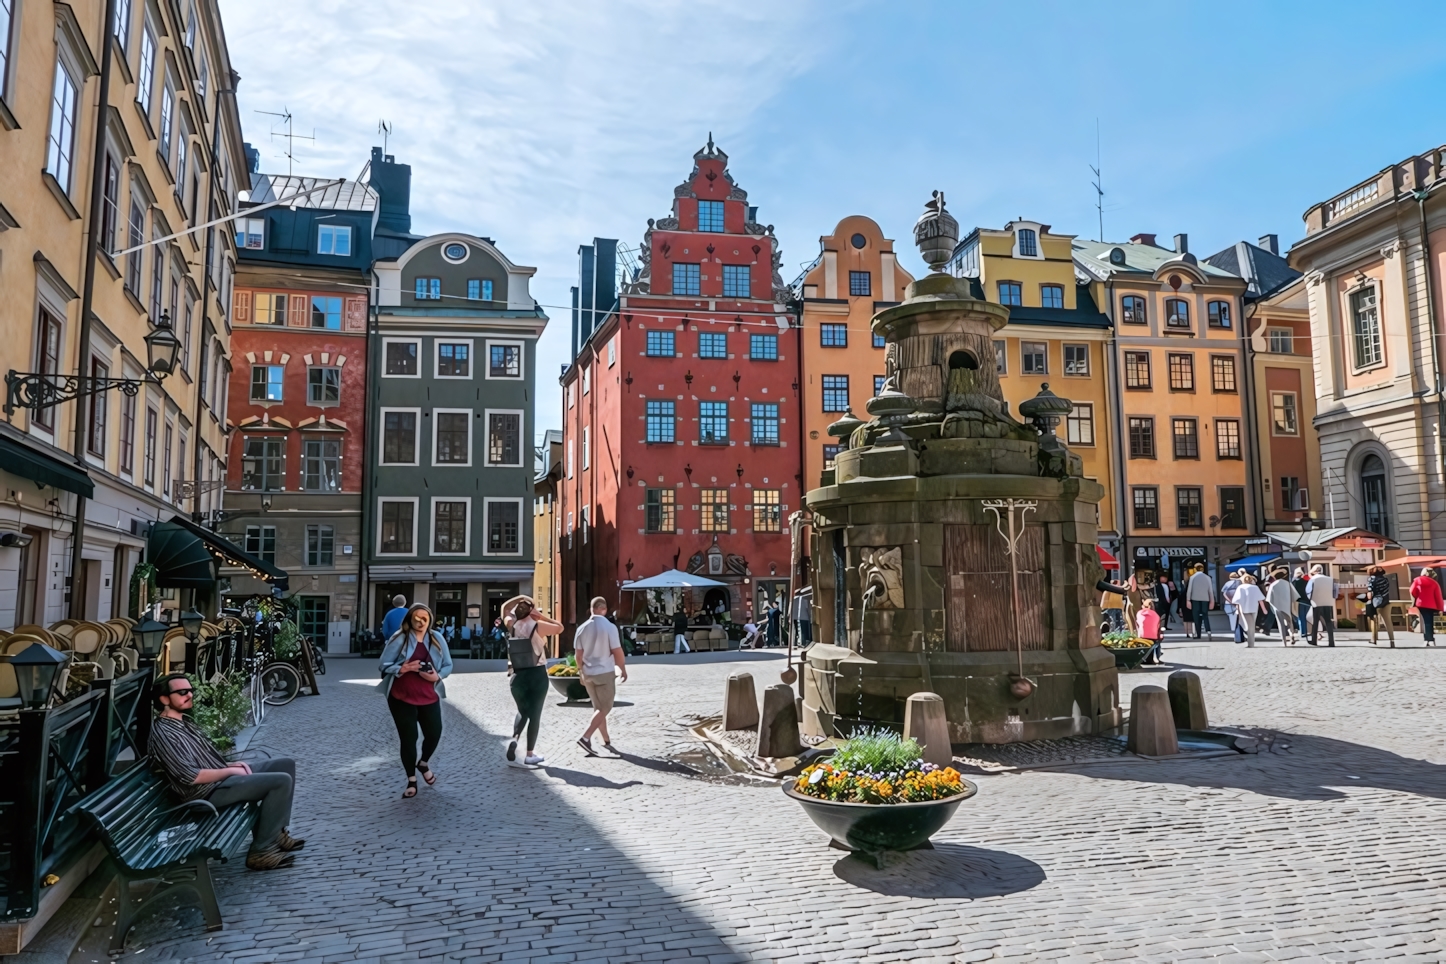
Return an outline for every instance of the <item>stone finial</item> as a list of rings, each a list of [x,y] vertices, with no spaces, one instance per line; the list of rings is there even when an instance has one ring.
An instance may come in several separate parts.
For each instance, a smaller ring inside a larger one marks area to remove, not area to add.
[[[781,683],[768,686],[764,692],[763,709],[758,731],[757,756],[769,758],[796,756],[802,751],[799,730],[797,705],[793,688]]]
[[[1164,688],[1150,685],[1135,687],[1132,696],[1127,741],[1127,749],[1135,753],[1148,756],[1170,756],[1178,753],[1178,742],[1168,694]]]
[[[1168,676],[1167,687],[1170,705],[1176,729],[1193,730],[1204,730],[1208,728],[1208,719],[1201,680],[1196,673],[1185,671],[1177,671]]]
[[[1074,406],[1071,400],[1058,396],[1049,390],[1049,384],[1045,382],[1036,396],[1022,402],[1019,407],[1020,415],[1031,422],[1042,435],[1052,435],[1054,428],[1062,417],[1067,416]]]
[[[737,730],[757,727],[759,722],[759,711],[753,677],[748,672],[738,672],[730,675],[726,682],[725,701],[722,724],[724,730]]]
[[[934,191],[931,201],[926,202],[924,212],[915,223],[914,230],[915,241],[924,260],[934,273],[940,273],[952,255],[959,238],[959,228],[957,220],[945,210],[945,199],[942,191]]]
[[[845,412],[842,417],[827,426],[826,433],[831,437],[840,439],[842,443],[842,448],[847,449],[849,445],[849,440],[856,429],[868,423],[860,419],[851,411],[851,406],[847,406]]]
[[[918,741],[923,748],[923,761],[940,766],[950,766],[953,761],[944,701],[939,695],[927,692],[911,694],[907,699],[905,711],[904,739],[912,738]]]

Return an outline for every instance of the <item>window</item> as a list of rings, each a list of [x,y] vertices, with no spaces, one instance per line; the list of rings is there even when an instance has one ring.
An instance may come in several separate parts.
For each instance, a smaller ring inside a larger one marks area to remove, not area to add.
[[[847,325],[838,323],[821,323],[820,328],[821,346],[826,347],[847,347]]]
[[[672,294],[677,295],[700,295],[700,264],[694,264],[674,263],[673,268],[673,281]]]
[[[439,278],[425,277],[416,277],[414,281],[414,298],[418,300],[441,300],[441,286]]]
[[[607,344],[607,367],[612,368],[616,361],[616,354],[617,338],[612,338]],[[726,342],[725,344],[725,352],[726,350]]]
[[[417,420],[417,411],[382,410],[383,430],[382,464],[417,464],[416,448]]]
[[[1133,295],[1126,295],[1121,298],[1121,317],[1123,323],[1132,324],[1147,324],[1146,300],[1142,297]]]
[[[247,552],[269,563],[275,563],[276,540],[276,527],[252,525],[245,528],[244,547]]]
[[[755,334],[750,336],[750,358],[754,360],[767,360],[774,361],[778,360],[778,352],[777,348],[778,340],[776,335],[765,335]]]
[[[582,372],[582,391],[584,395],[590,394],[590,376],[591,370],[590,366],[584,368]]]
[[[111,29],[123,54],[128,50],[129,27],[131,11],[131,0],[117,0],[115,8],[115,18]],[[0,34],[8,34],[9,17],[12,0],[0,0],[0,28]],[[3,70],[4,61],[0,58],[0,70]],[[0,57],[3,57],[3,51],[0,51]]]
[[[488,464],[500,466],[521,466],[522,436],[522,412],[488,412]],[[584,469],[589,466],[587,439],[585,434],[583,451]]]
[[[116,237],[119,226],[119,172],[118,163],[113,155],[107,152],[104,158],[102,193],[101,225],[99,235],[100,246],[107,254],[112,254],[117,250]]]
[[[1066,418],[1066,440],[1068,444],[1090,446],[1095,445],[1093,419],[1093,405],[1089,403],[1079,403],[1074,406]]]
[[[729,528],[729,520],[728,489],[700,489],[701,507],[700,531],[705,532],[727,532]]]
[[[178,454],[176,459],[175,484],[171,491],[173,495],[173,501],[180,505],[182,498],[182,483],[185,477],[187,441],[187,434],[183,430],[179,436]],[[167,425],[167,457],[169,466],[169,456],[171,437],[171,427]]]
[[[186,210],[186,194],[188,147],[188,134],[183,124],[177,140],[176,163],[175,167],[176,181],[175,193],[182,209]]]
[[[1087,344],[1067,344],[1063,346],[1064,368],[1064,374],[1071,376],[1088,376],[1090,372],[1090,350]]]
[[[334,527],[329,525],[306,525],[306,567],[331,567],[334,563]]]
[[[319,228],[317,253],[321,255],[329,255],[348,258],[351,254],[351,226],[322,224]]]
[[[699,337],[699,358],[710,358],[725,359],[727,355],[726,334],[720,333],[702,333]],[[609,347],[611,351],[611,341]]]
[[[1391,536],[1391,519],[1385,465],[1379,456],[1372,454],[1364,458],[1359,469],[1362,500],[1364,528],[1371,532],[1384,536]]]
[[[324,438],[303,440],[303,489],[310,491],[339,492],[341,488],[340,468],[341,444],[339,439]]]
[[[70,192],[78,101],[78,88],[63,63],[57,60],[54,82],[49,135],[47,142],[47,158],[46,169],[66,192]]]
[[[390,376],[419,376],[418,362],[419,341],[387,341],[385,345],[385,373]]]
[[[459,412],[434,410],[434,465],[470,465],[470,441],[472,414],[471,410]]]
[[[1038,342],[1021,342],[1021,373],[1028,375],[1044,375],[1048,373],[1047,357],[1048,343]]]
[[[671,443],[675,442],[674,401],[653,401],[646,401],[646,443]]]
[[[1021,228],[1016,230],[1016,236],[1019,255],[1023,257],[1038,257],[1036,233],[1033,229]]]
[[[723,265],[723,297],[728,298],[751,298],[750,265]]]
[[[523,349],[521,344],[489,344],[489,359],[488,378],[523,378],[522,357]]]
[[[872,296],[871,271],[856,271],[850,270],[849,275],[849,296]]]
[[[1299,477],[1280,477],[1280,483],[1281,507],[1283,511],[1302,511],[1308,508],[1308,493],[1300,484]]]
[[[165,162],[169,165],[171,161],[172,128],[174,113],[175,94],[168,81],[163,84],[163,88],[158,128],[159,146],[159,152]]]
[[[1150,352],[1126,351],[1124,355],[1125,375],[1126,389],[1151,389]]]
[[[999,301],[1001,305],[1012,306],[1022,306],[1022,287],[1019,282],[1002,281],[998,283]]]
[[[1129,417],[1128,426],[1130,453],[1131,458],[1155,458],[1154,421],[1153,417]]]
[[[722,233],[724,230],[724,203],[720,201],[713,201],[699,200],[698,205],[699,232]]]
[[[823,412],[845,412],[849,407],[848,390],[848,375],[823,375],[822,379],[823,399]]]
[[[128,222],[126,248],[137,248],[126,255],[125,286],[133,295],[139,295],[143,274],[143,262],[145,251],[138,247],[144,242],[145,220],[145,210],[133,185],[131,192],[130,210]]]
[[[1177,505],[1177,527],[1182,529],[1193,528],[1203,528],[1202,489],[1198,487],[1176,487]]]
[[[751,403],[751,441],[753,445],[779,446],[779,406],[775,403]]]
[[[108,414],[107,393],[101,392],[90,396],[88,403],[89,415],[87,427],[87,450],[94,455],[104,457]],[[107,365],[97,359],[92,359],[90,375],[96,379],[106,379],[110,373]]]
[[[151,112],[157,50],[157,43],[152,29],[147,22],[143,29],[137,88],[137,101],[148,118]]]
[[[646,355],[652,357],[673,357],[675,353],[674,340],[675,333],[671,331],[665,331],[649,330],[646,336]]]
[[[1171,391],[1193,392],[1195,388],[1193,365],[1193,355],[1189,353],[1168,353],[1169,385]]]
[[[238,218],[235,222],[235,241],[237,248],[244,249],[260,250],[264,248],[265,224],[265,218]]]
[[[310,316],[310,327],[318,329],[341,330],[342,299],[338,297],[312,296],[310,300],[311,311]]]
[[[727,444],[728,440],[727,402],[700,402],[700,431],[699,440],[701,444]]]
[[[146,487],[154,486],[155,474],[157,435],[157,425],[158,419],[156,411],[148,407],[146,415],[143,461],[143,480]]]
[[[1267,350],[1272,353],[1293,354],[1293,331],[1289,329],[1272,328],[1267,330]]]
[[[581,450],[582,448],[582,467],[584,471],[590,469],[590,426],[584,426],[582,429]]]
[[[876,349],[881,349],[885,348],[887,343],[885,336],[877,333],[872,333],[872,347]]]
[[[6,82],[10,74],[11,60],[15,29],[14,7],[17,0],[0,0],[0,97],[9,98],[10,92]]]
[[[1135,528],[1159,529],[1158,499],[1158,488],[1141,486],[1132,488],[1133,514]]]
[[[1189,303],[1185,300],[1177,298],[1166,299],[1165,306],[1167,328],[1189,329],[1190,323]]]
[[[284,470],[285,436],[246,436],[243,443],[242,476],[242,488],[247,490],[270,491],[281,491],[284,486]]]
[[[760,490],[754,489],[753,494],[753,528],[755,532],[782,532],[781,501],[781,490]]]
[[[252,367],[251,396],[252,401],[278,402],[283,400],[283,385],[284,367],[277,365],[257,365]]]
[[[1220,526],[1224,529],[1247,529],[1245,513],[1245,489],[1241,487],[1221,487],[1219,491],[1220,495]]]
[[[648,533],[673,533],[676,528],[675,503],[675,494],[673,489],[648,488],[646,492],[645,513],[645,528]]]
[[[60,320],[51,315],[47,310],[41,308],[39,320],[37,346],[37,373],[47,376],[58,376],[60,372],[62,346],[61,341],[62,330]],[[55,408],[51,406],[35,411],[34,422],[47,429],[54,428]]]
[[[492,281],[480,279],[469,279],[467,283],[467,298],[470,300],[492,300]]]
[[[994,341],[993,344],[994,349],[997,375],[1007,374],[1007,343],[1003,341]]]
[[[1383,360],[1382,336],[1378,310],[1376,287],[1370,286],[1352,293],[1350,299],[1354,363],[1356,369],[1364,369],[1380,365]]]
[[[874,387],[873,392],[874,397],[876,397],[882,392],[884,384],[887,381],[886,376],[880,375],[875,375],[873,378],[873,383]]]
[[[1173,453],[1175,459],[1199,459],[1199,450],[1198,418],[1172,418]]]
[[[416,500],[381,500],[381,523],[379,531],[379,554],[413,554],[414,550]]]
[[[119,445],[119,470],[122,474],[129,475],[133,474],[134,440],[137,401],[135,397],[122,394],[121,401],[122,408],[121,413]]]
[[[1297,394],[1289,392],[1273,392],[1271,396],[1272,410],[1273,434],[1278,435],[1293,436],[1299,434],[1297,403]]]
[[[332,367],[310,367],[308,371],[308,404],[323,406],[338,404],[341,380],[341,369]]]
[[[1218,393],[1232,393],[1237,392],[1235,358],[1230,356],[1212,356],[1212,386],[1214,391]]]
[[[470,343],[453,343],[437,342],[437,351],[436,376],[446,378],[470,378]]]
[[[1232,419],[1216,419],[1217,459],[1241,459],[1240,436],[1240,424],[1238,420]]]
[[[1231,315],[1229,303],[1224,301],[1210,301],[1207,305],[1207,320],[1210,327],[1227,329],[1231,328]]]
[[[433,501],[433,543],[432,552],[438,554],[465,554],[468,550],[468,501]]]
[[[520,500],[487,500],[486,505],[488,540],[488,553],[514,554],[520,552],[519,521],[521,510]],[[586,525],[584,521],[584,533],[586,533]]]
[[[835,461],[842,448],[840,444],[826,444],[822,446],[822,453],[825,471],[835,468]]]
[[[1064,308],[1064,290],[1061,285],[1051,284],[1041,284],[1041,307],[1060,309]]]
[[[193,329],[193,320],[194,304],[188,300],[183,315],[183,322],[180,337],[181,344],[179,358],[179,363],[181,371],[189,373],[190,369],[190,357]]]

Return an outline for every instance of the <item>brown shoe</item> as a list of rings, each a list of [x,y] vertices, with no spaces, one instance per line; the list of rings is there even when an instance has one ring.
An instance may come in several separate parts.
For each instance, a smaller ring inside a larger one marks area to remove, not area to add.
[[[305,846],[305,839],[292,837],[287,830],[283,829],[278,839],[278,845],[281,850],[288,852],[299,851]]]
[[[263,851],[253,851],[248,853],[245,863],[247,868],[253,870],[268,870],[288,866],[294,861],[294,856],[277,846]]]

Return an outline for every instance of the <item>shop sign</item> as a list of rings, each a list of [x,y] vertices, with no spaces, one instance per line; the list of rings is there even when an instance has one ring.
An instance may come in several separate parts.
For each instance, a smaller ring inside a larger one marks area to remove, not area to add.
[[[1136,558],[1159,558],[1163,557],[1176,558],[1205,557],[1207,553],[1205,547],[1168,547],[1136,546],[1135,553]]]

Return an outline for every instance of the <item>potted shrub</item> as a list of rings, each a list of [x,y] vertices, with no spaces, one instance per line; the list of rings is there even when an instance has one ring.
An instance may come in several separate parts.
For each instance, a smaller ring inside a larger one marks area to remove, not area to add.
[[[575,653],[570,653],[564,658],[550,665],[547,671],[552,688],[570,702],[590,702],[590,696],[580,680],[580,673],[577,665]]]
[[[1130,630],[1120,630],[1102,635],[1101,645],[1112,653],[1115,657],[1117,668],[1130,670],[1138,668],[1153,646],[1153,641],[1136,636]]]
[[[960,804],[977,792],[977,787],[953,769],[924,762],[918,742],[886,730],[863,730],[842,744],[830,758],[806,768],[796,778],[784,783],[784,793],[800,803],[812,821],[831,837],[836,846],[858,853],[881,867],[881,854],[888,851],[905,851],[929,846],[928,839],[948,821]]]

